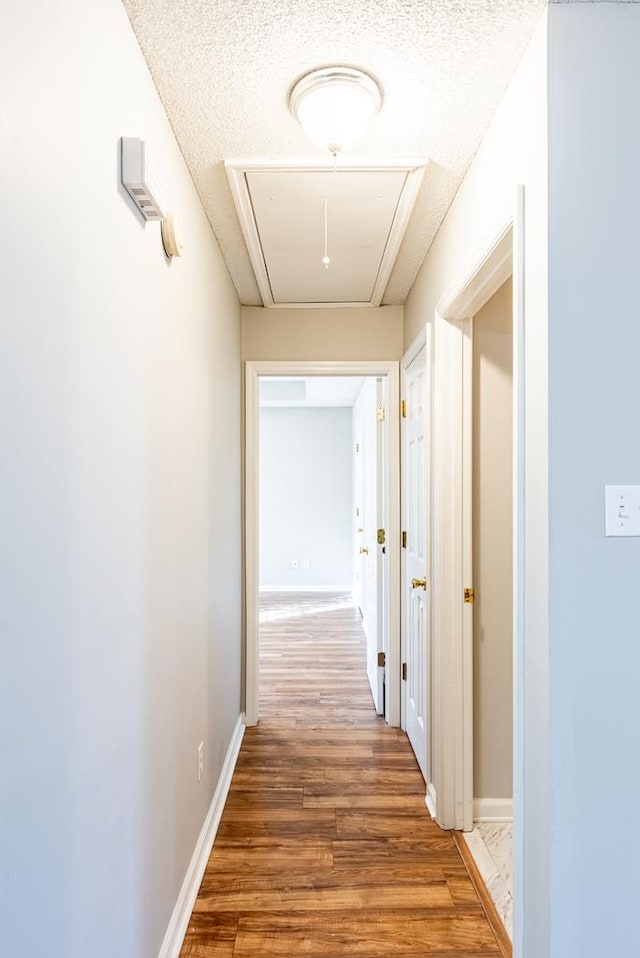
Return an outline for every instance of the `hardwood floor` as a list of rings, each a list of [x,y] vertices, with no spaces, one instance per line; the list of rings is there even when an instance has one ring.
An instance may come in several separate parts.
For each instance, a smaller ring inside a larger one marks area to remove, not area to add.
[[[359,615],[345,595],[269,595],[261,601],[261,725],[246,731],[228,799],[183,946],[180,958],[343,958],[398,958],[492,958],[504,955],[503,943],[496,937],[451,833],[443,832],[429,817],[424,802],[425,785],[405,734],[388,727],[374,712],[365,672],[365,644]]]

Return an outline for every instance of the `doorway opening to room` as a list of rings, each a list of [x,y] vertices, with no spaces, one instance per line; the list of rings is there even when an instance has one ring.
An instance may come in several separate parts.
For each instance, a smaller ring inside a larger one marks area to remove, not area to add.
[[[512,907],[513,885],[512,851],[513,847],[513,403],[513,284],[511,276],[475,314],[470,325],[471,349],[471,418],[471,559],[473,575],[472,630],[473,656],[473,829],[464,836],[509,935],[513,936]]]
[[[509,925],[508,909],[513,903],[512,941],[517,952],[522,940],[522,873],[525,851],[522,828],[524,627],[525,487],[524,374],[524,193],[521,186],[436,308],[434,320],[433,404],[438,414],[433,419],[433,497],[432,550],[439,560],[432,565],[435,604],[432,619],[434,690],[432,708],[435,778],[433,803],[439,825],[473,834],[474,823],[500,826],[499,847],[484,885],[496,889],[495,875],[502,869],[503,888],[495,904],[503,925]],[[461,852],[475,869],[466,839],[458,831],[456,840]]]
[[[247,617],[246,706],[247,724],[256,724],[260,716],[294,716],[297,708],[305,710],[305,721],[323,706],[347,708],[346,724],[358,724],[360,710],[367,710],[367,721],[379,714],[390,724],[399,725],[399,590],[398,363],[247,363],[246,492],[246,583]]]

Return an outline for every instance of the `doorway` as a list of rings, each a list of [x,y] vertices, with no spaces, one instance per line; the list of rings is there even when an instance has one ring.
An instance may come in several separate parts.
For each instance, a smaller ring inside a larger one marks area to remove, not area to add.
[[[294,585],[293,575],[301,588],[314,587],[314,576],[321,572],[318,547],[322,528],[303,530],[308,544],[293,547],[286,521],[262,523],[260,516],[260,486],[270,469],[260,470],[261,429],[260,424],[260,403],[261,381],[293,384],[297,380],[306,379],[318,383],[322,377],[360,378],[372,377],[376,401],[374,408],[377,470],[373,501],[369,493],[368,516],[353,516],[351,539],[354,554],[350,568],[354,575],[350,582],[316,581],[315,588],[350,586],[350,592],[357,593],[366,610],[369,629],[367,640],[368,671],[375,707],[391,725],[399,725],[400,700],[399,685],[399,502],[397,397],[398,393],[398,363],[296,363],[248,362],[245,367],[246,413],[245,587],[246,593],[245,715],[248,726],[257,724],[259,717],[259,588]],[[331,428],[324,441],[316,444],[316,451],[320,456],[313,479],[317,486],[318,473],[328,458]],[[294,496],[304,502],[306,480],[302,475],[294,492],[290,491],[284,506],[290,517]],[[268,560],[261,534],[279,542],[280,559],[271,552]],[[372,578],[376,583],[375,594],[366,599],[367,581]],[[372,543],[370,530],[381,516],[384,524],[377,527]],[[289,582],[273,579],[279,561],[279,575],[284,574]],[[359,573],[363,577],[359,591],[354,578]],[[280,475],[280,484],[287,476],[285,463]],[[270,475],[270,481],[278,485],[277,477]],[[366,566],[362,561],[363,556],[369,560]]]
[[[512,936],[513,703],[513,535],[512,512],[513,471],[513,338],[512,281],[510,277],[474,316],[471,323],[472,357],[471,471],[472,481],[471,523],[473,583],[473,830],[464,836],[509,935]]]
[[[433,527],[433,712],[435,804],[437,820],[443,827],[471,831],[474,817],[474,596],[473,527],[473,319],[512,274],[512,353],[513,361],[512,406],[512,540],[509,552],[512,562],[512,585],[509,597],[512,611],[511,644],[513,660],[513,775],[513,888],[514,944],[517,952],[522,936],[523,871],[525,850],[522,814],[525,735],[523,701],[525,648],[524,610],[526,489],[525,484],[524,371],[525,367],[524,308],[524,189],[518,186],[515,195],[439,303],[434,316]]]

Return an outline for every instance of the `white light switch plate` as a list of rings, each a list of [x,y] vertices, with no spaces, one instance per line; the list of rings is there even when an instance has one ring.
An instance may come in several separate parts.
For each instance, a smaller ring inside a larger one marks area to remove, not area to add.
[[[615,486],[606,485],[605,490],[605,536],[640,536],[640,485],[625,485]]]

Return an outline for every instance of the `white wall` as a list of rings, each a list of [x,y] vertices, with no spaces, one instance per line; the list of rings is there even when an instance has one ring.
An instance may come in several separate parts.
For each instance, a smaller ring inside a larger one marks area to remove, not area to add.
[[[352,471],[352,411],[351,407],[299,408],[264,408],[260,409],[259,491],[260,513],[260,586],[286,589],[292,586],[315,588],[337,586],[351,589],[353,575]],[[301,567],[304,557],[310,560],[309,569]],[[297,569],[292,568],[293,558],[301,563]]]
[[[596,958],[602,955],[640,955],[638,908],[640,837],[635,821],[635,799],[640,791],[638,748],[640,721],[640,622],[639,607],[640,539],[604,538],[603,486],[607,483],[640,483],[640,447],[636,417],[640,404],[640,290],[638,256],[640,126],[638,122],[640,7],[635,4],[589,4],[550,7],[549,16],[549,263],[550,705],[553,818],[551,850],[551,954],[556,958]]]
[[[549,949],[549,830],[550,798],[548,701],[548,454],[547,323],[547,22],[545,13],[419,273],[405,307],[404,342],[406,350],[425,323],[432,323],[438,301],[458,282],[507,205],[512,205],[517,184],[525,186],[525,294],[526,384],[524,436],[527,534],[524,580],[518,585],[526,601],[526,631],[524,657],[524,685],[518,692],[523,714],[519,718],[526,728],[527,752],[523,755],[516,800],[520,802],[520,814],[516,826],[516,843],[525,850],[518,858],[523,872],[516,875],[518,889],[523,888],[527,912],[516,914],[516,956],[522,943],[526,958],[544,958]],[[435,356],[439,348],[437,328],[433,339]],[[447,556],[440,557],[446,574]],[[432,603],[439,601],[434,589]]]
[[[45,955],[50,958],[156,958],[240,711],[241,597],[239,304],[120,1],[55,2],[4,5],[0,38],[0,191],[2,195],[0,277],[2,395],[2,586],[0,632],[0,802],[0,950],[7,955]],[[185,258],[169,265],[162,254],[158,224],[143,224],[118,185],[118,140],[122,134],[145,137],[185,231]],[[196,783],[196,745],[207,742],[204,782]]]

